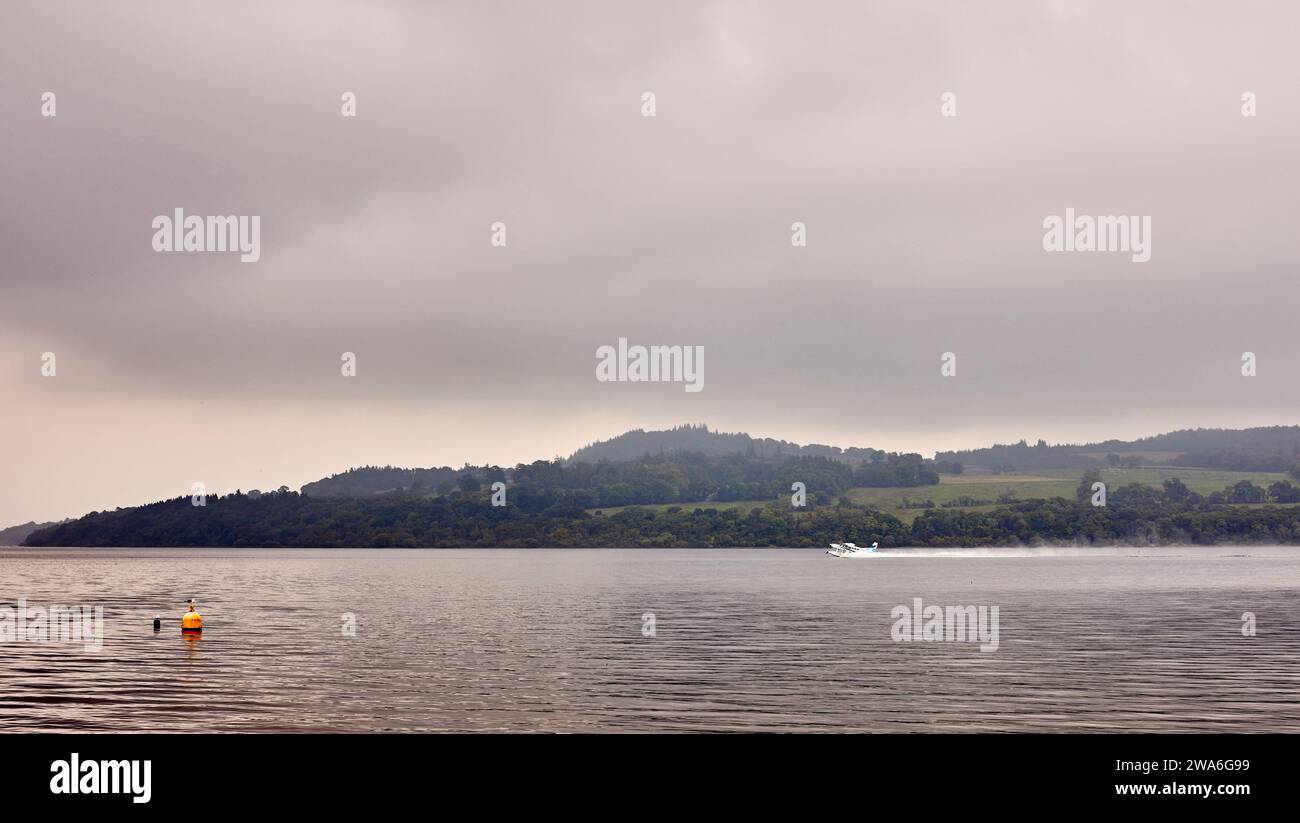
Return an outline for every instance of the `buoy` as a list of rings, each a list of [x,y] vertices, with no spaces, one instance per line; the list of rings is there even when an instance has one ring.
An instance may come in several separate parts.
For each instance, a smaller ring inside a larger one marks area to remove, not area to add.
[[[201,633],[203,625],[202,619],[196,609],[196,604],[194,600],[190,598],[187,602],[189,610],[182,618],[182,624],[181,629],[183,634],[193,633],[194,634]]]
[[[161,616],[156,615],[153,621],[153,629],[156,633],[161,630]]]

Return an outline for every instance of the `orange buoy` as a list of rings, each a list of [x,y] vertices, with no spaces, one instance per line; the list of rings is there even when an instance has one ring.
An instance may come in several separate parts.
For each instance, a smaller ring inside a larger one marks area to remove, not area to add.
[[[197,612],[195,601],[191,599],[188,602],[189,611],[183,615],[181,622],[181,627],[182,633],[201,633],[203,626],[202,616]]]

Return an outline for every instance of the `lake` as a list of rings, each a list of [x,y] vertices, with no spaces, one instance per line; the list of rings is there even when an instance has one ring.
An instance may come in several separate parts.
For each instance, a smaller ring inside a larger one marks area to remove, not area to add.
[[[0,604],[103,606],[104,638],[98,651],[86,643],[5,639],[0,644],[0,731],[883,731],[1300,731],[1300,548],[1255,547],[1041,550],[885,550],[870,558],[840,560],[809,550],[352,550],[0,549]],[[920,598],[923,606],[971,606],[997,609],[995,652],[970,639],[926,640],[920,618],[898,618]],[[206,626],[201,638],[181,636],[178,622],[188,597],[196,598]]]

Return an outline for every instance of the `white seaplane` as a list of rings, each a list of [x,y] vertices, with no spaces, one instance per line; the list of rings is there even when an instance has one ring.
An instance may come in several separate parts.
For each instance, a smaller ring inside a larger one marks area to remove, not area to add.
[[[877,551],[878,543],[874,542],[870,547],[859,547],[851,543],[834,543],[830,544],[831,548],[825,553],[834,557],[862,557]]]

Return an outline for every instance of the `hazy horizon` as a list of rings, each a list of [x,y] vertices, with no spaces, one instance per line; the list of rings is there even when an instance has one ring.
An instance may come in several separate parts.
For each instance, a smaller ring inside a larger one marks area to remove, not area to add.
[[[1300,59],[1293,40],[1300,8],[1252,3],[1197,9],[1170,2],[1129,7],[1082,3],[664,3],[648,6],[571,5],[278,3],[81,5],[53,2],[12,8],[0,50],[0,249],[0,432],[0,527],[183,496],[200,480],[213,492],[300,485],[358,465],[508,465],[553,457],[626,431],[696,423],[762,437],[923,453],[1027,440],[1082,443],[1202,427],[1233,428],[1300,423],[1300,343],[1294,331]],[[638,343],[705,347],[705,387],[598,382],[595,352],[622,337]],[[1043,218],[1067,211],[1151,217],[1152,255],[1046,253]],[[261,255],[155,252],[152,221],[180,207],[189,215],[259,215]],[[1258,376],[1242,377],[1242,353],[1258,355]],[[356,353],[356,377],[340,375],[342,353]],[[489,243],[495,222],[509,226],[505,248]],[[807,247],[791,245],[792,223],[806,223]],[[956,353],[957,375],[940,375],[942,353]],[[356,117],[340,116],[343,93],[356,94]],[[956,117],[941,116],[941,95],[956,94]],[[57,94],[57,116],[42,116],[43,93]],[[42,376],[43,353],[57,354],[57,376]],[[1257,96],[1258,115],[1242,117],[1244,92]],[[643,93],[655,93],[655,117],[643,117]]]

